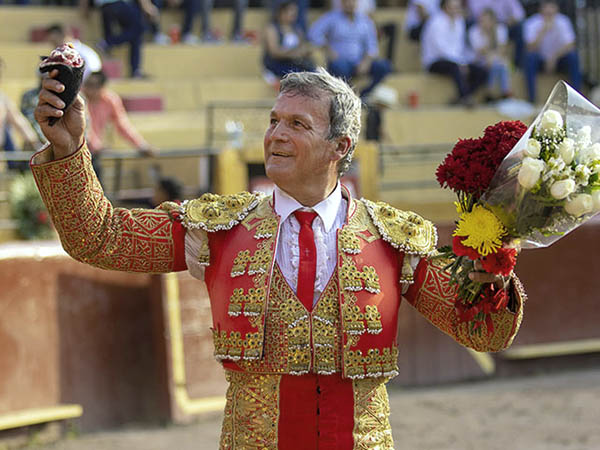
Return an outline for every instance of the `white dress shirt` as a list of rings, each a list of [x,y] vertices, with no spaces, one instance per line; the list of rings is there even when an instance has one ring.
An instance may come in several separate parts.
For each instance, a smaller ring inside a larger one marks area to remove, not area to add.
[[[428,16],[432,16],[439,11],[440,0],[410,0],[407,6],[404,25],[404,29],[408,31],[417,26],[421,24],[421,18],[418,12],[418,6],[422,6],[427,12]]]
[[[426,22],[421,39],[421,53],[422,65],[426,69],[433,63],[439,60],[448,60],[457,64],[467,64],[470,60],[470,56],[467,48],[465,44],[466,36],[466,27],[464,18],[460,17],[453,19],[443,11],[439,11]]]
[[[299,261],[299,247],[298,240],[300,225],[293,213],[297,210],[312,210],[318,214],[312,225],[317,253],[317,265],[314,292],[314,302],[316,302],[327,285],[335,269],[337,261],[337,230],[341,228],[346,220],[348,205],[347,201],[342,195],[341,186],[339,182],[334,191],[325,199],[311,208],[305,208],[299,202],[276,186],[274,192],[274,210],[281,217],[276,253],[276,261],[280,268],[284,277],[293,290],[297,292]]]
[[[572,23],[568,17],[562,14],[557,14],[554,19],[553,24],[549,31],[544,35],[540,43],[537,51],[545,60],[552,59],[561,48],[568,44],[575,43],[575,34]],[[528,44],[534,43],[540,31],[544,25],[544,17],[540,14],[535,14],[525,21],[523,34],[525,42]]]

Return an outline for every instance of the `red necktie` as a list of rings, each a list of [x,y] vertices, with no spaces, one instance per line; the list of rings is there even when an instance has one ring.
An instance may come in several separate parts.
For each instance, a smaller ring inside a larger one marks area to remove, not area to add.
[[[295,211],[294,214],[300,225],[300,229],[298,241],[299,243],[299,266],[297,292],[298,297],[308,311],[312,310],[314,294],[314,286],[316,275],[316,246],[314,240],[314,234],[312,228],[312,224],[318,213],[311,211]]]

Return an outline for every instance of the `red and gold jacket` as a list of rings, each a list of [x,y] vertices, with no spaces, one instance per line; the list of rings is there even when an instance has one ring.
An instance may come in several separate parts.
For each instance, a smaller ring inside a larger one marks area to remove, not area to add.
[[[442,269],[444,262],[429,257],[435,252],[436,232],[432,224],[413,213],[400,211],[386,204],[349,198],[347,223],[338,231],[337,267],[331,282],[311,314],[302,306],[276,269],[274,259],[279,222],[270,197],[247,193],[224,196],[209,194],[180,206],[172,204],[156,210],[114,208],[105,197],[91,167],[89,152],[84,148],[67,158],[42,164],[44,150],[32,158],[32,168],[39,188],[66,251],[76,259],[102,268],[138,272],[166,272],[186,269],[184,238],[186,230],[200,232],[207,242],[194,258],[207,266],[205,279],[211,299],[215,356],[233,367],[256,373],[301,374],[309,373],[328,374],[340,372],[344,378],[388,378],[397,374],[397,326],[400,301],[403,296],[432,323],[462,344],[480,351],[498,351],[510,345],[521,321],[523,296],[515,291],[513,307],[493,314],[494,334],[471,334],[466,323],[459,323],[454,307],[455,290],[449,287],[449,275]],[[408,262],[409,256],[421,257],[416,270]]]

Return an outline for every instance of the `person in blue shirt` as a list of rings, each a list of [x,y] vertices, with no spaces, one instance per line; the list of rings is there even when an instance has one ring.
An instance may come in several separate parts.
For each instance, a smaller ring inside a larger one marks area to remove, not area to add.
[[[375,26],[373,22],[367,15],[356,12],[356,0],[342,0],[342,9],[330,11],[318,19],[312,26],[309,32],[309,39],[315,45],[324,49],[327,55],[328,71],[335,76],[348,80],[360,76],[369,76],[370,80],[360,93],[363,100],[391,71],[391,63],[384,59],[378,59],[379,51]]]

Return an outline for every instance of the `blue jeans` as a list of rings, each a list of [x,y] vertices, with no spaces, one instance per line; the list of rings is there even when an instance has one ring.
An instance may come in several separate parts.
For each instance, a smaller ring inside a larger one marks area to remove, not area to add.
[[[201,21],[202,35],[206,36],[210,35],[211,29],[210,19],[214,4],[214,0],[184,0],[182,6],[184,14],[184,19],[182,29],[182,36],[191,33],[196,15],[200,13]],[[231,34],[232,38],[241,34],[243,18],[248,5],[248,0],[233,0],[234,18]]]
[[[501,93],[504,95],[509,94],[511,90],[510,77],[509,69],[506,63],[500,62],[495,62],[489,67],[488,84],[488,89],[492,90],[497,83],[500,87]]]
[[[118,1],[103,5],[101,9],[103,22],[104,38],[109,47],[120,45],[126,42],[130,44],[129,54],[131,75],[139,74],[141,58],[141,49],[144,26],[141,12],[139,8],[136,4],[123,1]],[[116,35],[114,31],[115,25],[118,25],[120,33]]]
[[[536,79],[537,73],[543,69],[545,65],[545,61],[539,53],[535,52],[530,52],[525,54],[524,64],[524,68],[529,101],[534,104],[536,97]],[[570,82],[573,88],[579,91],[582,84],[582,75],[580,69],[578,56],[576,51],[572,51],[558,59],[556,68],[559,73],[568,73]]]
[[[360,93],[360,97],[366,97],[373,89],[379,83],[391,72],[391,65],[389,61],[382,59],[372,61],[369,71],[370,82]],[[333,75],[344,79],[348,81],[356,74],[357,63],[340,58],[328,62],[328,71]]]

